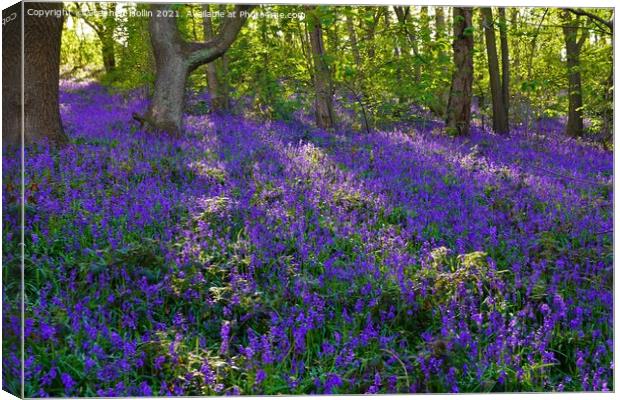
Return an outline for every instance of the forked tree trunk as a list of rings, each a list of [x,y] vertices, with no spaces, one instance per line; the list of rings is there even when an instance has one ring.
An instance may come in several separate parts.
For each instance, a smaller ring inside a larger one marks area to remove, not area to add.
[[[314,70],[315,102],[315,116],[317,127],[324,129],[332,129],[335,125],[335,118],[333,106],[333,93],[330,70],[325,59],[325,53],[321,26],[319,18],[314,13],[316,9],[310,15],[310,32],[309,32]]]
[[[29,144],[46,140],[55,145],[62,145],[68,142],[61,123],[58,94],[59,85],[60,46],[63,22],[63,18],[54,16],[42,17],[29,16],[27,11],[24,17],[24,55],[26,61],[23,65],[24,109],[24,142]],[[3,142],[7,145],[19,145],[21,141],[21,89],[22,83],[21,68],[21,6],[25,11],[29,9],[62,11],[62,3],[22,3],[17,7],[3,11],[3,18],[15,12],[17,17],[3,25]]]
[[[175,135],[182,133],[182,119],[184,104],[185,85],[188,75],[199,66],[209,63],[221,57],[233,42],[246,19],[250,9],[255,6],[239,5],[235,7],[235,16],[227,18],[216,37],[204,43],[194,43],[183,40],[178,29],[175,17],[165,15],[174,15],[170,5],[162,4],[152,4],[153,15],[150,21],[150,33],[156,65],[156,76],[154,92],[150,107],[145,119],[152,129]],[[164,14],[158,18],[158,14]]]
[[[578,42],[577,37],[578,30],[576,26],[578,22],[577,18],[573,19],[568,11],[564,11],[563,16],[564,22],[563,31],[566,49],[566,55],[568,75],[568,95],[569,99],[568,114],[568,118],[566,132],[569,136],[576,137],[582,136],[584,127],[582,108],[583,104],[581,82],[580,63],[579,59],[581,48],[585,40],[586,35],[584,32]]]
[[[448,103],[446,124],[448,133],[456,135],[468,135],[470,127],[473,72],[473,43],[472,22],[472,8],[461,8],[455,7],[453,11],[454,27],[453,53],[454,65],[454,69]]]
[[[481,11],[484,21],[485,40],[486,44],[488,65],[490,86],[492,99],[493,119],[493,130],[497,133],[508,133],[508,120],[502,97],[502,91],[500,79],[499,64],[496,45],[495,31],[493,22],[492,9],[484,6]]]

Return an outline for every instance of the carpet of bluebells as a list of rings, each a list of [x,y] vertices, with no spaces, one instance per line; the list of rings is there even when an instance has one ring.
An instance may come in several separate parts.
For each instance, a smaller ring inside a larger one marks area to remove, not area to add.
[[[147,133],[132,121],[131,112],[144,112],[147,100],[139,94],[110,94],[98,85],[66,82],[62,84],[61,113],[72,144],[58,151],[42,146],[26,149],[25,204],[25,396],[101,396],[523,391],[613,391],[612,152],[564,137],[560,121],[542,121],[532,133],[516,130],[504,138],[474,127],[471,137],[452,138],[442,134],[440,122],[413,123],[367,134],[348,131],[322,132],[303,122],[260,122],[240,116],[202,114],[204,98],[195,94],[189,101],[186,133],[181,139]],[[4,277],[19,266],[19,234],[15,209],[19,191],[18,158],[4,155]],[[18,392],[20,352],[10,333],[20,333],[19,309],[4,287],[4,386]]]

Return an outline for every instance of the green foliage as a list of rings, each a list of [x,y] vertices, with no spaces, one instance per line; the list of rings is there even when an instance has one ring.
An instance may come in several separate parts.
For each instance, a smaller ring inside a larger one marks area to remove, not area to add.
[[[138,4],[134,5],[127,3],[123,3],[123,8],[126,12],[123,20],[119,21],[118,34],[119,42],[117,67],[113,73],[106,77],[105,82],[118,89],[123,90],[132,89],[142,87],[151,87],[154,81],[154,62],[150,43],[148,25],[148,18],[141,16],[131,16],[130,11],[141,12],[148,10],[149,6],[146,4]]]
[[[64,31],[62,36],[61,57],[61,75],[73,78],[86,78],[96,69],[102,67],[102,59],[100,45],[99,41],[93,33],[87,34],[84,31],[89,29],[80,24],[80,19],[71,16],[66,22]]]

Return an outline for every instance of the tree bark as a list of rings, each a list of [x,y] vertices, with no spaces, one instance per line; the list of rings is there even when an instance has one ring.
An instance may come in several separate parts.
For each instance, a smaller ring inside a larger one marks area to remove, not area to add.
[[[315,14],[316,8],[310,15],[310,42],[314,67],[315,105],[315,116],[317,127],[324,129],[332,129],[335,125],[335,117],[333,107],[333,89],[329,67],[325,60],[325,53],[322,34],[322,30],[319,18]]]
[[[228,55],[224,54],[221,58],[220,64],[221,70],[221,74],[219,79],[220,89],[220,94],[221,106],[223,111],[229,111],[231,107],[230,94],[230,88],[228,76],[229,65],[228,62]]]
[[[102,56],[105,72],[109,73],[113,72],[116,67],[116,60],[114,50],[114,42],[112,38],[100,37],[102,45]]]
[[[487,106],[486,91],[480,83],[484,78],[484,71],[481,69],[476,71],[474,78],[475,80],[475,85],[478,91],[479,95],[477,98],[477,103],[479,115],[481,123],[481,127],[483,131],[486,129],[486,114]],[[478,23],[477,32],[479,33],[478,38],[480,48],[483,48],[485,46],[484,33],[484,22],[483,18],[479,18]]]
[[[223,109],[223,105],[221,99],[221,91],[218,78],[217,69],[217,60],[207,63],[207,82],[211,105],[211,111],[217,113]],[[204,36],[204,41],[206,42],[213,39],[214,35],[213,25],[210,17],[208,16],[210,12],[210,4],[203,4],[203,10],[206,15],[203,20]]]
[[[359,69],[361,65],[361,59],[358,45],[357,40],[357,35],[355,31],[355,27],[353,22],[353,18],[351,14],[354,11],[350,8],[349,11],[346,15],[346,22],[347,30],[355,64]]]
[[[435,114],[443,120],[446,116],[445,112],[449,94],[448,88],[443,85],[437,88],[435,95],[436,100],[432,103],[432,108]],[[439,41],[446,37],[446,28],[444,7],[434,7],[435,15],[435,40]],[[442,76],[446,76],[449,75],[449,70],[448,66],[442,62],[446,55],[443,46],[437,46],[437,58],[441,65]]]
[[[228,74],[229,67],[228,66],[228,56],[225,52],[216,65],[219,69],[218,81],[220,88],[219,96],[221,101],[222,111],[229,111],[231,106],[230,97],[230,84]],[[220,12],[226,12],[226,5],[221,3],[218,7]]]
[[[526,81],[531,82],[533,70],[533,57],[536,52],[537,44],[537,39],[541,28],[546,16],[547,16],[548,11],[547,7],[544,12],[530,41],[530,49],[527,61],[527,70]],[[527,106],[525,120],[525,131],[526,135],[529,132],[532,109],[530,95],[527,95]]]
[[[491,8],[485,7],[480,9],[484,21],[485,39],[487,54],[489,77],[492,100],[493,118],[493,130],[497,133],[508,133],[508,121],[506,112],[503,101],[501,85],[500,81],[499,64],[496,45],[495,31],[493,21],[492,11]]]
[[[365,10],[373,14],[372,21],[368,21],[366,18],[364,21],[367,21],[365,29],[367,33],[366,36],[366,40],[368,44],[367,49],[367,57],[372,60],[375,56],[376,49],[375,48],[375,36],[376,28],[379,22],[382,13],[381,10],[375,7],[364,7]]]
[[[158,52],[154,52],[156,62],[159,66],[157,68],[154,92],[151,102],[150,108],[146,118],[147,122],[157,131],[166,132],[170,134],[177,135],[182,132],[182,117],[184,105],[184,99],[185,87],[188,74],[188,70],[182,59],[178,58],[161,56]],[[160,63],[165,61],[165,65]]]
[[[613,107],[614,103],[613,101],[614,97],[613,90],[614,92],[613,71],[613,67],[605,83],[605,93],[603,97],[607,105],[605,106],[602,117],[603,122],[601,132],[601,140],[607,147],[610,141],[613,143],[613,117],[614,111]]]
[[[444,8],[439,6],[434,7],[435,13],[435,40],[439,40],[444,37],[445,33],[445,19]]]
[[[182,132],[182,120],[184,101],[185,86],[188,75],[199,66],[210,63],[222,56],[234,41],[246,19],[249,12],[254,6],[240,5],[235,7],[234,16],[227,16],[218,33],[213,39],[203,43],[188,42],[182,39],[177,26],[176,17],[168,15],[175,15],[170,5],[154,3],[151,7],[153,12],[149,27],[156,67],[156,75],[154,93],[145,119],[153,130],[178,135]],[[158,12],[163,14],[158,17]]]
[[[48,140],[51,145],[64,145],[69,141],[64,132],[59,111],[59,101],[58,97],[59,85],[60,46],[63,22],[62,15],[43,17],[29,16],[27,12],[24,17],[24,57],[26,61],[23,65],[23,88],[24,104],[21,98],[22,92],[21,25],[22,5],[25,10],[31,9],[48,10],[61,13],[62,3],[23,3],[21,5],[4,11],[3,18],[15,12],[17,17],[3,26],[3,141],[5,145],[16,146],[21,145],[22,107],[24,114],[23,128],[25,145]]]
[[[518,43],[522,39],[513,37],[512,35],[511,40],[512,53],[513,61],[513,69],[516,73],[517,82],[520,82],[520,78],[523,76],[519,76],[520,64],[521,57],[520,50],[518,47]],[[513,30],[520,30],[519,24],[518,15],[519,12],[517,8],[512,8],[510,14],[510,24]]]
[[[116,3],[108,3],[104,5],[107,7],[105,16],[102,22],[100,39],[102,44],[102,53],[104,65],[106,73],[110,73],[114,71],[116,67],[115,48],[114,32],[116,27],[116,19],[113,14],[116,7]],[[103,5],[101,4],[95,3],[95,7],[100,10]]]
[[[473,72],[473,47],[472,20],[472,8],[461,8],[455,7],[453,11],[454,25],[453,55],[454,63],[454,68],[448,103],[446,124],[448,133],[455,135],[465,135],[469,134],[471,115],[471,107]]]
[[[13,148],[21,145],[22,115],[22,106],[21,93],[22,83],[21,30],[22,3],[18,3],[2,11],[2,17],[4,22],[2,28],[2,102],[2,124],[3,146]]]
[[[510,64],[508,40],[507,29],[507,23],[505,11],[505,8],[499,7],[499,21],[500,41],[501,51],[502,73],[502,99],[507,121],[509,120],[510,83]]]
[[[580,51],[587,33],[583,33],[579,41],[577,39],[577,19],[573,20],[570,16],[569,11],[564,11],[563,16],[564,22],[563,31],[566,49],[568,84],[568,94],[569,98],[568,117],[566,132],[569,136],[578,137],[583,135],[583,115],[582,110],[583,104],[581,83],[580,62]]]

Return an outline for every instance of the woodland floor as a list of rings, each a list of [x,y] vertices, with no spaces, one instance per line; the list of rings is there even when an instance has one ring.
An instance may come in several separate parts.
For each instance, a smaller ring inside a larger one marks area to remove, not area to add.
[[[57,152],[42,146],[26,153],[26,396],[102,396],[312,393],[353,393],[613,390],[612,238],[613,234],[613,153],[563,137],[559,121],[541,122],[538,132],[526,134],[518,129],[505,138],[474,127],[471,137],[453,138],[440,134],[441,123],[414,124],[372,133],[322,132],[300,123],[256,122],[237,116],[187,115],[187,134],[178,139],[144,133],[132,122],[131,113],[145,110],[143,97],[112,95],[97,85],[64,83],[61,96],[63,121],[73,144]],[[19,265],[16,202],[19,195],[18,159],[4,156],[4,330],[20,332],[9,273]],[[4,388],[16,390],[19,364],[16,343],[4,341]]]

